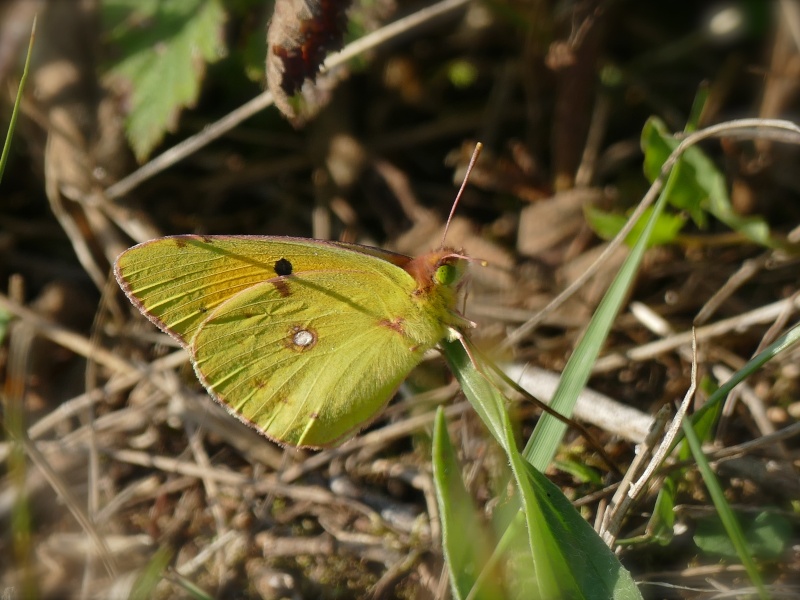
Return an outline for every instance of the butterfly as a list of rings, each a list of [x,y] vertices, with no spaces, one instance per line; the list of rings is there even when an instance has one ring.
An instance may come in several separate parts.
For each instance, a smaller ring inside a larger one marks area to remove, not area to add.
[[[469,323],[455,307],[468,258],[445,247],[413,258],[376,248],[348,243],[289,237],[180,235],[147,241],[121,253],[114,266],[115,277],[126,295],[141,312],[188,350],[197,376],[208,392],[234,416],[280,444],[312,448],[336,446],[376,417],[408,374],[439,341],[456,336]]]
[[[237,418],[281,445],[323,449],[338,445],[375,419],[411,370],[421,362],[425,353],[443,340],[463,339],[463,330],[474,325],[460,314],[456,307],[469,258],[445,246],[414,258],[377,248],[349,243],[290,237],[180,235],[151,240],[128,249],[118,257],[113,268],[118,283],[131,302],[159,328],[173,337],[188,351],[197,376],[212,397]],[[466,176],[450,212],[450,220],[466,183]],[[481,149],[479,143],[467,169],[467,177]]]

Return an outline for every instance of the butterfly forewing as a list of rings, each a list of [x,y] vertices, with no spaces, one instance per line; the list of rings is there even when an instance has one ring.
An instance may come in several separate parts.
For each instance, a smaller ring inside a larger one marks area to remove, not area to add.
[[[115,274],[120,285],[133,303],[157,325],[185,345],[189,344],[198,327],[215,307],[244,289],[277,276],[313,270],[342,268],[354,256],[365,257],[357,262],[360,269],[370,270],[376,267],[382,272],[386,263],[401,264],[407,257],[373,248],[355,245],[294,238],[246,236],[202,236],[186,235],[161,238],[138,245],[121,254],[115,265]]]

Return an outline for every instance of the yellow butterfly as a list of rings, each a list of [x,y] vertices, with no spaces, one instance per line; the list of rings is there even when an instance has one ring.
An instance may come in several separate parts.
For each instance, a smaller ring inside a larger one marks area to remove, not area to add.
[[[450,249],[441,249],[413,258],[371,247],[338,242],[282,237],[185,235],[161,238],[143,243],[123,252],[115,263],[115,277],[128,297],[153,323],[179,341],[190,354],[197,376],[212,396],[238,418],[280,444],[313,448],[334,446],[374,419],[425,353],[443,339],[457,337],[459,329],[469,324],[456,310],[457,294],[468,259]]]

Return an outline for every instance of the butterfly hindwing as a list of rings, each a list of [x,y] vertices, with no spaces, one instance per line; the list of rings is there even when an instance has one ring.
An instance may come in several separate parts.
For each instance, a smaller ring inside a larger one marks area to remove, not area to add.
[[[373,419],[424,353],[445,335],[444,325],[415,304],[412,285],[400,275],[396,281],[372,272],[342,270],[313,272],[281,277],[252,286],[217,307],[198,329],[191,349],[198,375],[212,394],[235,415],[278,442],[299,446],[322,447],[331,445]],[[401,287],[405,283],[408,287],[388,293],[387,287]]]

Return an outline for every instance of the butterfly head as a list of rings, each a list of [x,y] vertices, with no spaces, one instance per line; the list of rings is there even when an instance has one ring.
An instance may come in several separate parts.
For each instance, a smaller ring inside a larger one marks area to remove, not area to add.
[[[421,255],[413,259],[405,266],[405,270],[417,281],[417,294],[423,295],[430,293],[435,289],[441,289],[446,288],[457,291],[463,283],[467,264],[470,259],[452,249],[445,248]]]

